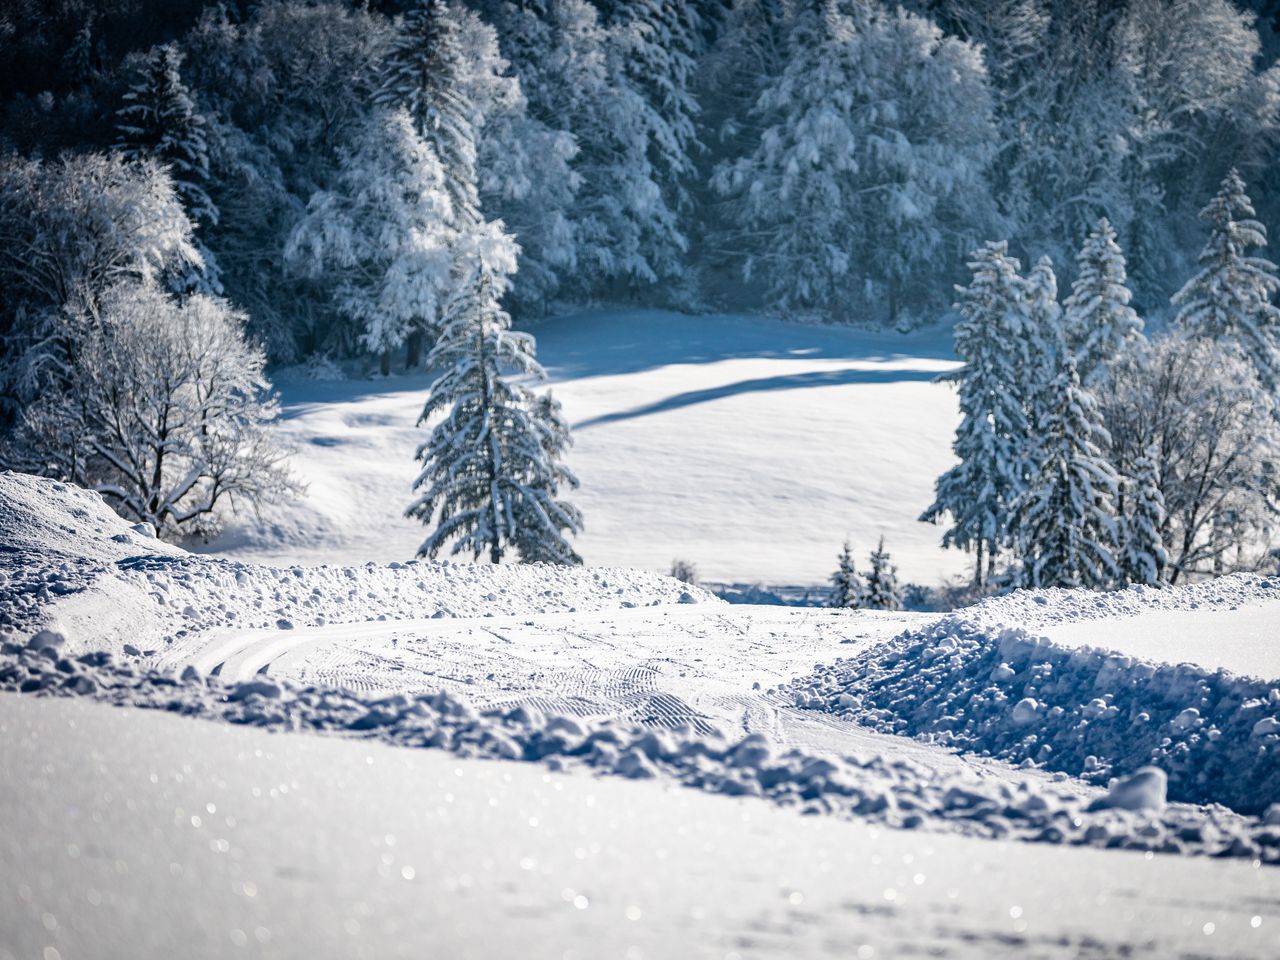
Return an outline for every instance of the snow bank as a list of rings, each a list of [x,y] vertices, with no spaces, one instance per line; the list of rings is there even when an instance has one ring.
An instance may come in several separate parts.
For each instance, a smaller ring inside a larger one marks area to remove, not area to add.
[[[374,564],[352,567],[277,568],[190,554],[160,541],[116,516],[97,495],[69,485],[7,472],[0,477],[0,630],[21,631],[55,624],[73,651],[161,648],[175,637],[217,629],[290,628],[296,626],[406,618],[498,615],[626,608],[679,603],[720,603],[707,591],[646,571],[571,568],[543,565],[498,566],[438,561]]]
[[[988,601],[821,668],[792,686],[798,705],[832,713],[884,732],[913,736],[1018,763],[1034,763],[1097,783],[1153,765],[1168,774],[1168,796],[1180,801],[1221,803],[1241,811],[1260,812],[1280,799],[1280,682],[1258,680],[1188,664],[1154,663],[1113,651],[1061,645],[1029,631],[1039,626],[1088,618],[1111,618],[1142,609],[1202,609],[1205,637],[1213,637],[1213,610],[1274,598],[1280,582],[1252,576],[1238,576],[1187,588],[1098,594],[1081,591],[1036,591]]]
[[[853,815],[895,827],[1064,844],[1243,857],[1280,864],[1280,826],[1216,807],[1166,806],[1149,771],[1093,803],[1070,785],[1027,780],[1017,783],[881,755],[833,757],[796,749],[784,750],[759,733],[735,739],[695,732],[691,727],[670,731],[639,725],[544,713],[527,705],[478,711],[465,699],[446,692],[373,698],[354,691],[289,684],[264,675],[227,686],[188,667],[180,676],[119,662],[107,651],[70,658],[38,641],[23,647],[10,643],[0,649],[0,690],[45,696],[83,696],[106,702],[270,728],[373,738],[402,746],[439,748],[461,756],[545,762],[554,768],[582,767],[633,779],[668,778],[708,792],[736,796],[756,796],[809,813]]]

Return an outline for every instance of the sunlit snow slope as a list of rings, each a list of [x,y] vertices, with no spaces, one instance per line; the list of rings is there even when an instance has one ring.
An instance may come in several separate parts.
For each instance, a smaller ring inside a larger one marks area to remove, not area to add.
[[[568,462],[583,482],[574,499],[585,514],[587,529],[577,544],[588,564],[665,569],[675,556],[695,562],[703,576],[718,581],[816,584],[825,580],[846,534],[864,557],[882,533],[904,578],[930,584],[963,568],[963,556],[939,549],[940,530],[915,519],[931,500],[933,478],[951,463],[949,444],[958,417],[953,389],[934,379],[954,366],[947,331],[906,336],[733,317],[698,317],[647,311],[583,312],[536,326],[539,356],[573,426],[576,443]],[[210,549],[261,561],[303,563],[409,559],[424,537],[422,526],[403,517],[415,471],[413,452],[426,433],[414,425],[430,381],[426,375],[332,383],[281,382],[285,411],[282,432],[297,448],[292,467],[310,488],[302,500],[236,526]]]

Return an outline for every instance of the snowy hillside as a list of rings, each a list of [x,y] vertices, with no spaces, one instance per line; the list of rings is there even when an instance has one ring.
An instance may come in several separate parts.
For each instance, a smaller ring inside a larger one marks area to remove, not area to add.
[[[694,562],[703,576],[720,582],[824,583],[846,534],[864,555],[882,534],[904,579],[930,584],[963,570],[964,557],[939,548],[941,529],[916,521],[933,498],[932,479],[951,464],[950,444],[957,417],[953,388],[931,381],[954,366],[947,331],[906,336],[736,317],[697,317],[651,311],[604,311],[561,317],[537,326],[538,354],[574,428],[575,445],[567,460],[583,484],[573,499],[586,516],[586,533],[575,543],[588,564],[666,570],[675,556]],[[409,560],[426,535],[422,525],[403,517],[416,471],[412,455],[427,433],[415,426],[430,378],[407,376],[334,383],[283,381],[283,434],[296,450],[289,463],[309,490],[298,502],[267,508],[261,521],[248,516],[207,548],[212,552],[277,564]]]

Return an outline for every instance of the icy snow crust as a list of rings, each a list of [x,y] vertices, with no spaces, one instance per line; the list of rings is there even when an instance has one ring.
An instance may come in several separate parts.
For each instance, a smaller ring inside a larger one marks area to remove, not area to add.
[[[1186,663],[1156,663],[1115,651],[1059,644],[1034,632],[1060,625],[1104,621],[1121,629],[1123,619],[1159,611],[1197,611],[1204,644],[1212,644],[1215,614],[1258,605],[1274,610],[1280,581],[1246,574],[1181,588],[1096,594],[1085,591],[1027,591],[987,601],[822,668],[793,686],[798,705],[829,712],[885,733],[907,735],[1017,763],[1034,763],[1097,783],[1151,765],[1167,772],[1169,797],[1194,803],[1220,803],[1245,812],[1261,812],[1280,799],[1280,681],[1256,679]],[[1280,643],[1280,617],[1275,617],[1271,637]]]

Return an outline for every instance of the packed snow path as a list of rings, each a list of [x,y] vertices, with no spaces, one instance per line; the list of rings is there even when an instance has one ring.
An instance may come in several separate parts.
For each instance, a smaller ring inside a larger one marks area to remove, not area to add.
[[[882,533],[904,580],[931,584],[963,570],[964,555],[940,549],[941,529],[916,521],[933,497],[933,479],[953,462],[949,446],[958,417],[954,388],[932,381],[956,366],[947,331],[907,335],[734,317],[690,316],[642,310],[579,313],[537,324],[538,355],[575,431],[567,462],[583,483],[570,499],[585,513],[585,532],[574,544],[589,564],[666,570],[675,556],[696,563],[704,577],[724,583],[824,584],[846,533],[862,561]],[[209,549],[223,555],[284,564],[408,560],[425,538],[421,524],[403,517],[417,469],[412,455],[427,433],[416,425],[431,379],[420,374],[373,381],[319,382],[280,380],[285,415],[279,431],[296,449],[290,464],[309,489],[303,498],[236,525]]]
[[[77,701],[37,701],[0,697],[0,769],[25,772],[0,788],[0,960],[129,957],[400,957],[643,958],[954,957],[1080,958],[1273,958],[1280,918],[1280,872],[1242,863],[1008,843],[890,830],[644,782],[550,774],[538,766],[459,759],[446,754],[192,722],[153,711],[121,711]]]

